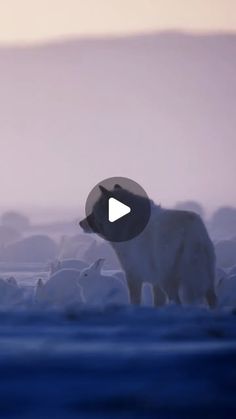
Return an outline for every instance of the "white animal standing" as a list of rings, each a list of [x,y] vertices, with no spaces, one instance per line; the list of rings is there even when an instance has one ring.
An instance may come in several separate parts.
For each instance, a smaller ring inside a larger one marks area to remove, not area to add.
[[[104,263],[105,259],[99,258],[96,262],[92,263],[89,267],[84,269],[80,272],[79,283],[83,289],[83,293],[86,303],[90,306],[95,306],[120,305],[125,305],[129,304],[129,296],[128,289],[124,281],[115,276],[107,275],[103,272],[101,270]]]
[[[80,271],[76,269],[63,269],[54,273],[44,285],[42,279],[39,279],[37,285],[35,297],[36,302],[42,305],[56,307],[64,307],[73,304],[83,304],[84,300],[82,289],[78,282],[79,278]]]
[[[214,290],[215,270],[215,262],[213,246],[208,236],[205,228],[199,216],[190,212],[166,210],[159,207],[153,206],[150,220],[148,225],[144,231],[138,236],[134,238],[131,242],[114,243],[113,245],[116,251],[127,276],[130,290],[134,303],[140,303],[140,295],[142,283],[147,282],[151,283],[153,287],[154,301],[155,306],[165,304],[169,301],[185,304],[204,304],[206,301],[210,306],[214,306],[216,302]]]
[[[140,304],[142,284],[148,282],[153,285],[154,304],[158,306],[169,301],[185,304],[202,304],[206,302],[211,306],[215,306],[216,298],[214,289],[215,273],[215,257],[213,245],[201,219],[197,214],[187,211],[162,209],[152,203],[151,216],[147,225],[143,232],[131,240],[111,243],[125,272],[132,304]],[[142,210],[145,198],[134,194],[116,184],[112,190],[108,190],[100,185],[101,194],[93,208],[89,217],[94,226],[99,226],[99,230],[104,236],[109,235],[111,227],[106,215],[107,201],[110,196],[122,202],[132,202],[137,211],[127,228],[133,231],[136,225],[143,216]],[[84,232],[93,232],[86,218],[79,223]],[[115,222],[112,230],[114,235]],[[138,214],[137,208],[141,208]]]

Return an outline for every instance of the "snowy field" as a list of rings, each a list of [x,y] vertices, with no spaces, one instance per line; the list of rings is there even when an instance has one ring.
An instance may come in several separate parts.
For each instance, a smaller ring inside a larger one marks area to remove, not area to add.
[[[140,307],[128,304],[121,307],[109,306],[91,306],[95,294],[98,299],[102,293],[110,302],[112,293],[104,287],[102,292],[101,279],[124,288],[125,278],[115,257],[107,243],[98,241],[79,234],[71,235],[69,231],[66,238],[60,239],[63,230],[60,225],[59,234],[46,236],[44,231],[28,231],[22,238],[10,237],[10,243],[3,243],[0,254],[0,418],[25,419],[111,419],[115,418],[170,419],[216,419],[236,417],[236,234],[232,239],[226,234],[214,239],[218,267],[215,286],[219,305],[213,311],[206,307],[178,306],[172,303],[161,308],[154,308],[147,287],[144,295],[146,304]],[[66,266],[73,269],[78,264],[86,264],[86,268],[76,268],[76,278],[89,266],[104,258],[105,264],[95,274],[95,281],[89,282],[91,278],[86,276],[80,284],[85,289],[94,288],[94,295],[86,293],[85,303],[73,301],[74,283],[67,270],[63,278],[59,274],[51,289],[46,286]],[[43,305],[36,301],[37,290],[41,292],[42,304],[49,298],[50,304]],[[53,306],[52,302],[74,303]],[[1,237],[7,237],[12,231],[6,233],[6,227]],[[68,301],[62,300],[69,290]],[[39,289],[39,277],[44,287]]]
[[[0,418],[24,418],[45,419],[54,417],[58,419],[87,418],[171,418],[211,418],[236,417],[236,313],[232,310],[210,310],[202,308],[183,308],[172,305],[163,308],[141,307],[111,308],[96,310],[87,309],[39,310],[34,307],[0,311]],[[32,272],[33,266],[29,265],[27,272],[13,272],[20,284],[32,292],[40,271]]]

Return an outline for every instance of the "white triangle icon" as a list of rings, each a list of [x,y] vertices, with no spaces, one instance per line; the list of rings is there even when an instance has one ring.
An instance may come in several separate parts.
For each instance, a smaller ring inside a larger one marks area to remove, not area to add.
[[[131,208],[114,198],[109,198],[108,205],[108,218],[109,222],[114,222],[119,219],[131,212]]]

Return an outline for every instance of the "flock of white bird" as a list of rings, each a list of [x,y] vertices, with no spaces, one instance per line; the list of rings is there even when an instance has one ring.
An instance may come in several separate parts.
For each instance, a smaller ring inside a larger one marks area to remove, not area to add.
[[[71,259],[57,260],[51,264],[47,280],[39,278],[31,296],[27,294],[25,288],[19,284],[13,276],[4,279],[0,278],[0,308],[5,308],[29,305],[40,308],[61,308],[70,306],[74,306],[78,307],[86,305],[90,307],[100,307],[118,305],[128,305],[130,300],[124,272],[120,271],[110,271],[102,269],[104,264],[105,259],[100,258],[93,263],[89,265],[85,262],[77,259]],[[215,289],[219,308],[236,308],[236,266],[227,269],[217,268],[216,274]],[[144,288],[143,297],[143,304],[152,305],[151,287]]]

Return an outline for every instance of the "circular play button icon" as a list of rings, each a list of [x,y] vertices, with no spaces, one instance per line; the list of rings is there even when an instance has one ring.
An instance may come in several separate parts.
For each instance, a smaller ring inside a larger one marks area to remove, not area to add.
[[[130,179],[122,177],[112,177],[99,182],[92,190],[89,195],[86,202],[86,218],[80,222],[81,228],[86,232],[93,232],[105,239],[112,242],[118,242],[130,240],[140,234],[144,229],[149,221],[151,210],[151,206],[149,198],[143,188],[137,183]]]

